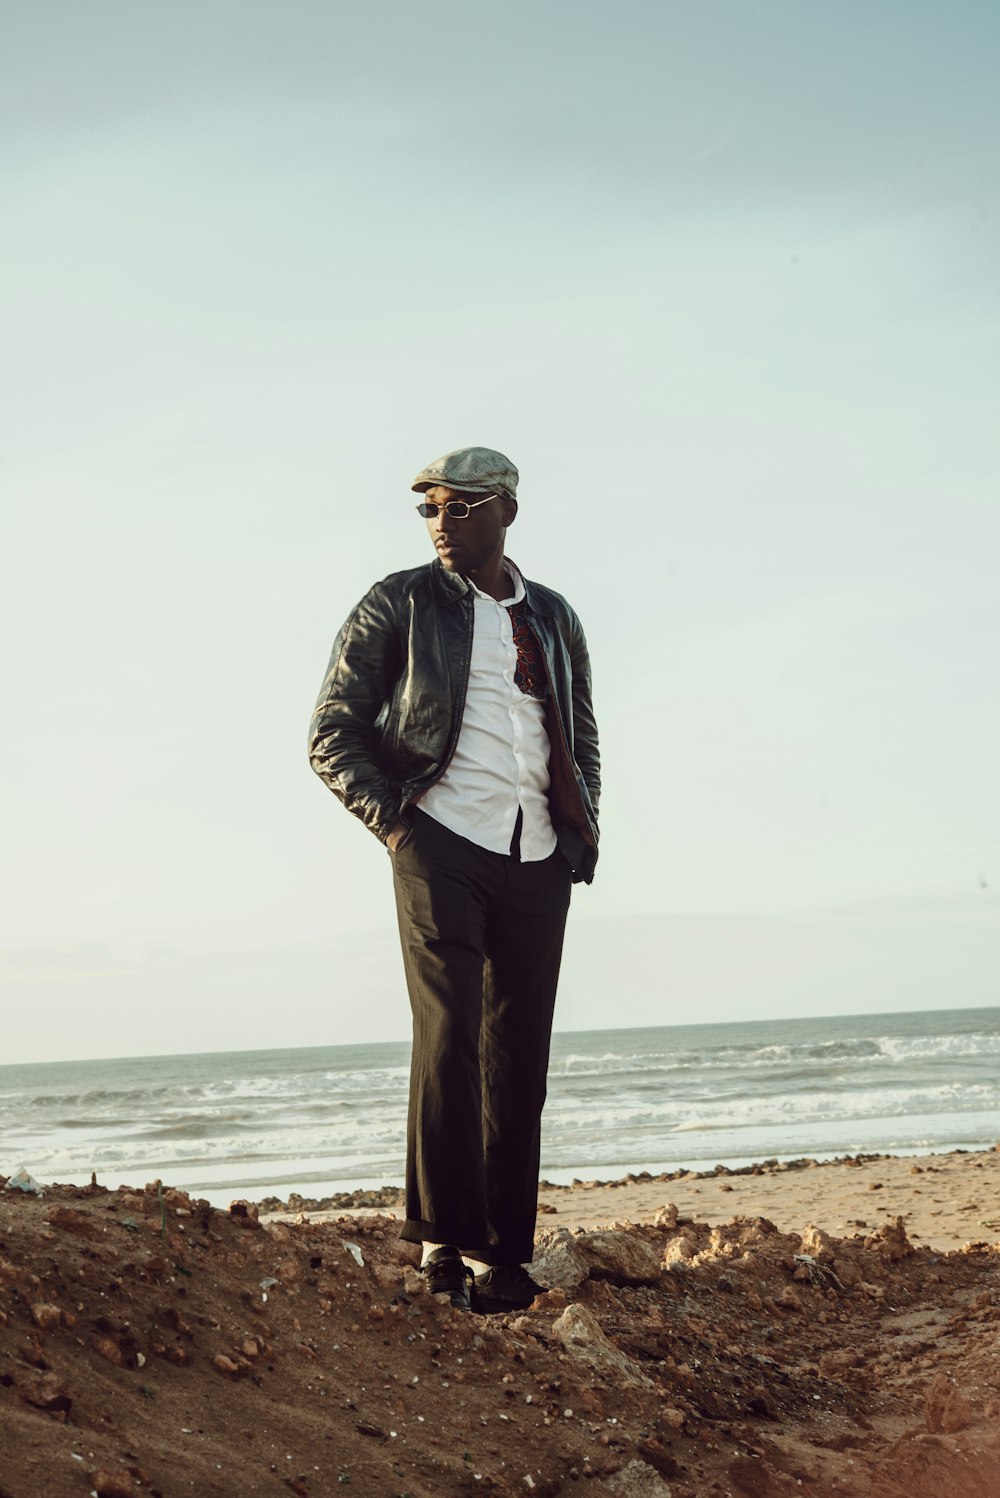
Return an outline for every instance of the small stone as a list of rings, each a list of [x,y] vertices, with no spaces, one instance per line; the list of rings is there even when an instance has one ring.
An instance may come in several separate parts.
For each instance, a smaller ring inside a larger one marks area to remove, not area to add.
[[[111,1471],[100,1469],[90,1474],[90,1481],[94,1490],[99,1498],[134,1498],[135,1490],[131,1476],[128,1471]]]
[[[924,1417],[928,1432],[952,1434],[966,1428],[972,1423],[973,1413],[969,1403],[947,1375],[939,1372],[933,1379],[924,1400]]]
[[[223,1354],[217,1354],[212,1360],[213,1365],[217,1371],[228,1376],[235,1377],[239,1375],[241,1370],[240,1364]]]
[[[18,1393],[25,1402],[35,1407],[53,1413],[61,1413],[65,1416],[71,1407],[73,1398],[65,1382],[53,1372],[49,1371],[21,1386],[18,1386]]]
[[[31,1305],[31,1314],[36,1326],[42,1330],[50,1330],[59,1325],[62,1319],[62,1312],[59,1306],[49,1303],[39,1303]]]
[[[738,1457],[728,1466],[728,1475],[737,1487],[750,1498],[764,1498],[774,1490],[770,1473],[764,1462],[758,1457]]]
[[[403,1272],[403,1286],[405,1294],[409,1297],[418,1297],[426,1291],[426,1279],[414,1266],[406,1265]]]
[[[230,1203],[228,1211],[230,1217],[238,1226],[249,1229],[257,1229],[261,1228],[257,1204],[243,1200],[235,1200]]]
[[[663,1260],[664,1267],[669,1268],[676,1264],[688,1261],[694,1258],[698,1250],[696,1234],[689,1228],[682,1228],[677,1234],[668,1241],[664,1249]]]
[[[884,1259],[894,1262],[911,1255],[914,1251],[906,1235],[902,1217],[898,1216],[892,1221],[888,1222],[864,1239],[864,1248],[876,1250]]]
[[[116,1366],[122,1366],[125,1360],[122,1350],[113,1339],[107,1336],[96,1337],[93,1345],[98,1354],[109,1362]]]
[[[600,1482],[603,1492],[616,1498],[671,1498],[671,1490],[652,1466],[641,1460],[635,1459]]]
[[[820,1263],[831,1263],[835,1257],[830,1237],[815,1225],[809,1224],[800,1236],[801,1252],[810,1256]]]
[[[572,1304],[552,1323],[552,1330],[569,1354],[595,1371],[615,1375],[631,1386],[639,1388],[651,1388],[651,1382],[636,1363],[607,1338],[593,1313],[584,1306]]]
[[[654,1438],[649,1438],[640,1442],[637,1449],[640,1457],[657,1471],[661,1476],[668,1477],[676,1476],[678,1469],[678,1462],[676,1458],[662,1442]]]

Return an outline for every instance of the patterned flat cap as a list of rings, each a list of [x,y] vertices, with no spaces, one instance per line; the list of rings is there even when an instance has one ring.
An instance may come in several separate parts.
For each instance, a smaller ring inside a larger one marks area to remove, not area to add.
[[[498,451],[483,447],[467,447],[450,452],[435,460],[422,469],[410,486],[414,492],[423,492],[432,487],[440,485],[463,491],[483,494],[498,492],[515,498],[519,473],[511,461]]]

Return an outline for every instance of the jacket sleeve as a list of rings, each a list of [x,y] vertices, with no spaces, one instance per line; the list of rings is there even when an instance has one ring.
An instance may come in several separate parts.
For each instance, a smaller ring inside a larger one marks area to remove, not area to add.
[[[601,788],[600,763],[597,727],[593,707],[590,659],[584,632],[579,620],[573,612],[570,645],[574,747],[574,756],[587,786],[595,816],[598,814]]]
[[[311,766],[351,813],[357,816],[383,843],[399,819],[401,799],[399,790],[386,775],[379,762],[379,719],[383,716],[402,666],[396,615],[382,586],[377,583],[361,601],[338,633],[311,723],[309,753]]]

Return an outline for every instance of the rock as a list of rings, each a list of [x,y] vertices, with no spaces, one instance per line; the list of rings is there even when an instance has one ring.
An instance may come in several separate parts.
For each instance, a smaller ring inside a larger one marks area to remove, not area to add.
[[[937,1373],[933,1379],[924,1400],[924,1417],[928,1432],[951,1434],[969,1427],[973,1420],[973,1413],[969,1403],[945,1373]]]
[[[655,1226],[673,1229],[677,1226],[678,1214],[678,1206],[673,1203],[668,1203],[656,1210],[653,1221]]]
[[[693,1259],[698,1251],[697,1235],[692,1228],[682,1228],[676,1235],[669,1240],[665,1246],[663,1254],[663,1265],[667,1268]]]
[[[98,1354],[106,1360],[116,1366],[122,1366],[125,1360],[124,1355],[115,1341],[107,1336],[99,1336],[94,1341],[93,1345]]]
[[[49,1303],[38,1302],[31,1306],[31,1314],[36,1326],[43,1331],[52,1329],[58,1326],[62,1319],[62,1312],[59,1306]]]
[[[557,1312],[562,1310],[568,1305],[568,1299],[566,1291],[557,1286],[536,1297],[534,1304],[536,1310]]]
[[[865,1359],[861,1352],[844,1349],[829,1352],[820,1357],[818,1366],[824,1377],[837,1377],[864,1365]]]
[[[813,1224],[809,1224],[800,1236],[801,1252],[810,1256],[820,1263],[832,1263],[835,1257],[829,1236]]]
[[[417,1297],[425,1293],[427,1289],[427,1283],[425,1278],[414,1266],[406,1265],[403,1270],[403,1287],[405,1294],[409,1297]]]
[[[792,1285],[787,1285],[776,1299],[776,1304],[783,1309],[801,1313],[804,1308],[802,1299]]]
[[[589,1277],[608,1280],[614,1284],[631,1286],[654,1285],[659,1281],[661,1270],[659,1247],[640,1233],[600,1231],[586,1234],[577,1246],[587,1260]]]
[[[111,1472],[102,1468],[90,1474],[91,1485],[98,1498],[135,1498],[135,1489],[131,1476],[128,1471]]]
[[[532,1264],[532,1274],[550,1288],[574,1289],[587,1278],[607,1280],[618,1285],[651,1285],[658,1281],[661,1270],[658,1248],[640,1234],[623,1230],[602,1230],[571,1234],[564,1228],[542,1240],[542,1250]]]
[[[242,1370],[240,1364],[224,1354],[218,1354],[213,1357],[212,1362],[213,1367],[220,1373],[233,1377],[238,1377]]]
[[[635,1362],[608,1340],[592,1312],[582,1305],[571,1305],[552,1323],[552,1330],[570,1356],[594,1371],[614,1376],[635,1388],[651,1388],[652,1384]]]
[[[892,1262],[896,1262],[912,1254],[914,1250],[907,1237],[901,1216],[897,1216],[893,1221],[888,1222],[864,1239],[864,1247],[877,1251],[884,1258]]]
[[[752,1390],[748,1399],[748,1408],[750,1412],[762,1418],[777,1420],[780,1414],[778,1406],[767,1389],[761,1386],[757,1386]]]
[[[661,1476],[672,1477],[676,1475],[678,1470],[678,1461],[669,1449],[660,1441],[651,1437],[640,1442],[637,1448],[639,1456],[656,1470]]]
[[[48,1371],[18,1387],[18,1393],[25,1402],[39,1409],[54,1413],[67,1413],[71,1407],[73,1398],[65,1382],[54,1372]]]
[[[0,1285],[15,1286],[21,1282],[22,1272],[15,1264],[4,1258],[0,1258]]]
[[[589,1493],[607,1494],[611,1498],[671,1498],[671,1490],[654,1468],[643,1460],[634,1459],[612,1475],[602,1480],[598,1486],[591,1484],[586,1488]]]
[[[728,1467],[728,1475],[737,1487],[751,1498],[763,1498],[774,1490],[769,1470],[759,1457],[737,1457]]]
[[[249,1229],[257,1229],[261,1227],[257,1205],[255,1203],[243,1200],[235,1200],[230,1203],[228,1211],[230,1217],[238,1226]]]
[[[578,1240],[565,1229],[559,1229],[555,1234],[544,1238],[542,1248],[531,1264],[530,1271],[534,1277],[551,1289],[557,1288],[567,1291],[575,1289],[588,1277],[588,1266],[583,1256],[577,1249]]]

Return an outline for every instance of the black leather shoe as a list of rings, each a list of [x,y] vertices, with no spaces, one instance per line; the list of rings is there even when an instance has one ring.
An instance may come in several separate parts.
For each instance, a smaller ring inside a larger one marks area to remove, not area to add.
[[[457,1250],[451,1247],[444,1246],[434,1250],[421,1267],[431,1294],[447,1294],[453,1307],[466,1311],[471,1311],[471,1300],[470,1291],[474,1276],[472,1270],[466,1266]]]
[[[492,1314],[525,1309],[530,1306],[537,1295],[545,1293],[546,1288],[535,1281],[522,1266],[506,1266],[496,1265],[475,1277],[473,1292],[473,1308],[481,1313]]]

